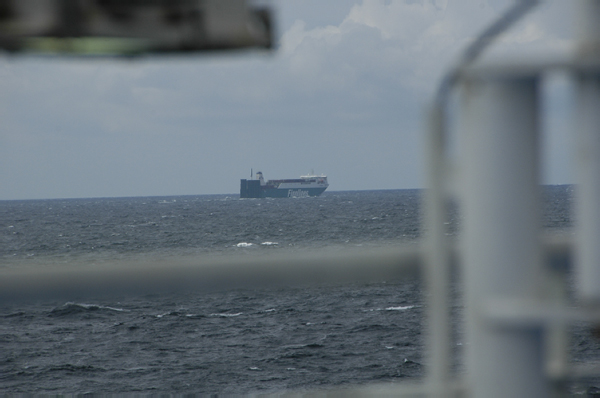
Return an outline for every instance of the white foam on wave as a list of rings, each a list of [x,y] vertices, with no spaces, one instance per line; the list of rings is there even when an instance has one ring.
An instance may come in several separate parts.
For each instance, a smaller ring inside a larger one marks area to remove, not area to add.
[[[107,310],[121,312],[130,312],[130,310],[119,308],[112,307],[93,304],[82,303],[68,302],[63,305],[63,308],[73,307],[77,307],[82,308],[88,310]]]
[[[270,246],[274,245],[278,245],[278,242],[274,242],[266,241],[267,242],[262,242],[261,245]]]
[[[130,312],[130,310],[119,308],[106,306],[91,304],[77,304],[87,309],[92,309],[96,308],[98,309],[102,309],[120,312]]]
[[[216,313],[210,314],[210,316],[215,317],[236,317],[241,315],[243,313],[241,312],[239,313],[235,313],[231,314],[227,313]]]
[[[236,245],[238,247],[249,247],[253,246],[253,243],[243,242],[241,242]]]
[[[280,348],[287,349],[301,349],[306,347],[308,345],[306,344],[291,344],[289,345],[285,345]]]
[[[415,307],[414,305],[410,305],[406,306],[390,307],[389,307],[384,310],[388,311],[399,311],[411,309]]]
[[[194,319],[198,319],[206,317],[204,315],[196,314],[187,314],[185,315],[187,318]]]

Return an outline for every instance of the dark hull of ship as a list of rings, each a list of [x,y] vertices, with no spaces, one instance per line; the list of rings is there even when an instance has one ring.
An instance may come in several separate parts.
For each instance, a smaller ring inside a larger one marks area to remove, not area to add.
[[[327,188],[327,186],[294,188],[278,188],[260,185],[260,181],[256,180],[249,180],[241,179],[240,198],[287,198],[312,197],[321,195]]]

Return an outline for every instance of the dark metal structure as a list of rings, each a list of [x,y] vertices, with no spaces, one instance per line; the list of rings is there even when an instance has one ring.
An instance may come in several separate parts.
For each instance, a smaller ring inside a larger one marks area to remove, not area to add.
[[[12,52],[30,52],[48,54],[62,53],[84,55],[138,55],[152,53],[183,53],[212,50],[225,50],[252,47],[271,48],[274,39],[269,9],[249,5],[245,0],[0,0],[0,48]]]

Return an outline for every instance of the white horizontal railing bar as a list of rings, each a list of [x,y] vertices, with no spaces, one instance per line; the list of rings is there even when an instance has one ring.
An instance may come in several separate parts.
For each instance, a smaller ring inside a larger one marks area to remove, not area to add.
[[[305,254],[283,250],[279,253],[268,255],[226,255],[214,257],[152,257],[148,259],[115,261],[109,264],[91,264],[47,265],[36,263],[35,267],[24,264],[5,264],[0,270],[0,301],[24,298],[59,297],[149,293],[164,291],[191,291],[205,289],[222,289],[283,284],[302,284],[382,281],[419,276],[423,262],[422,247],[416,243],[394,246],[314,251]],[[570,252],[570,237],[550,235],[543,239],[548,266],[562,270],[568,268]],[[453,244],[450,252],[453,258],[452,263],[457,264],[457,245]]]
[[[588,362],[571,362],[566,365],[556,369],[550,367],[548,370],[548,377],[557,382],[579,382],[589,380],[593,381],[595,383],[600,375],[600,362],[594,361]]]
[[[571,363],[567,372],[563,375],[562,375],[564,379],[576,381],[577,380],[583,380],[592,378],[597,379],[600,374],[600,362],[586,362],[584,363]]]
[[[415,244],[398,247],[313,251],[306,254],[285,251],[267,256],[258,255],[206,257],[176,257],[117,262],[106,265],[76,264],[65,266],[48,265],[31,267],[26,265],[10,266],[0,269],[0,299],[82,296],[151,293],[166,291],[193,291],[205,289],[225,289],[229,288],[271,286],[279,284],[299,284],[386,281],[401,278],[417,276],[422,261],[419,247]]]
[[[401,397],[406,398],[411,397],[431,397],[432,386],[427,383],[418,383],[414,381],[401,382],[372,384],[361,386],[355,386],[344,388],[337,388],[314,391],[309,391],[278,393],[277,396],[286,398],[295,397],[351,398],[368,397]],[[467,391],[465,383],[459,380],[447,382],[445,386],[444,397],[450,398],[467,397]]]
[[[457,72],[457,76],[462,79],[467,78],[481,78],[485,79],[496,78],[533,77],[554,70],[567,70],[574,73],[600,73],[600,58],[587,57],[583,57],[573,52],[549,56],[533,56],[529,59],[519,58],[500,58],[492,57],[461,68]]]
[[[560,323],[568,323],[585,322],[600,323],[600,308],[592,307],[578,307],[554,304],[551,304],[546,301],[526,301],[522,299],[490,299],[487,303],[483,303],[481,314],[488,321],[490,325],[505,328],[511,327],[524,328],[544,326]]]

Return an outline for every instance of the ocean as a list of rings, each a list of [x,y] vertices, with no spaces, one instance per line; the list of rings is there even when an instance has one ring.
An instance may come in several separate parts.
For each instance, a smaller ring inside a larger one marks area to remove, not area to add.
[[[110,393],[168,394],[245,394],[302,391],[379,382],[411,380],[423,376],[423,331],[424,299],[419,279],[303,286],[244,286],[228,290],[214,290],[45,299],[0,301],[0,394],[23,393],[64,394]],[[92,267],[117,261],[178,257],[277,254],[288,256],[334,247],[337,251],[383,248],[417,241],[421,235],[421,190],[387,190],[371,191],[325,192],[321,197],[289,199],[240,199],[235,195],[0,201],[0,267],[46,267],[54,264]],[[573,186],[548,186],[544,188],[543,225],[546,230],[570,234]],[[590,328],[582,326],[575,331],[572,349],[576,361],[599,358],[600,347]],[[460,235],[460,214],[457,208],[451,212],[448,234]],[[454,292],[460,298],[460,283]],[[452,305],[460,311],[459,299]]]

